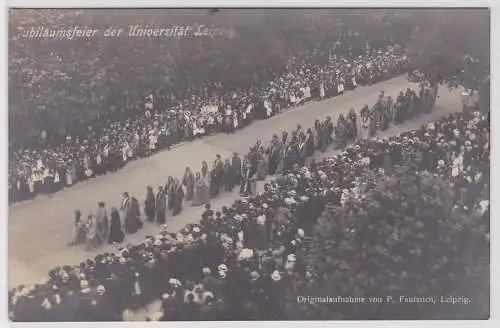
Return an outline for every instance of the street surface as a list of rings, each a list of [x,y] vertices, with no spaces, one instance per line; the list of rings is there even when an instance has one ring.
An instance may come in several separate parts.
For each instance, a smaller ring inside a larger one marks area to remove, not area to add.
[[[25,202],[11,205],[9,209],[8,229],[9,245],[9,272],[8,287],[12,288],[22,284],[39,282],[45,280],[50,269],[67,264],[76,264],[99,253],[112,251],[112,247],[108,245],[101,246],[96,252],[85,252],[83,246],[70,247],[66,245],[71,241],[74,210],[80,209],[84,217],[96,210],[98,200],[105,202],[108,210],[121,204],[121,194],[126,191],[138,198],[142,208],[147,186],[151,186],[155,189],[160,185],[164,185],[169,176],[181,178],[187,165],[195,172],[199,171],[203,160],[207,161],[210,166],[218,153],[224,158],[230,158],[234,150],[243,155],[260,138],[266,145],[273,135],[294,129],[299,124],[305,128],[312,127],[315,119],[323,119],[330,115],[335,123],[340,112],[346,114],[351,107],[358,111],[365,104],[374,105],[381,90],[394,98],[402,90],[417,86],[406,81],[405,77],[399,77],[388,81],[367,87],[360,87],[341,96],[301,106],[264,121],[255,122],[248,127],[231,135],[220,134],[211,136],[175,147],[171,150],[161,152],[153,156],[130,163],[122,170],[86,181],[48,197],[44,196]],[[460,92],[440,88],[435,110],[430,114],[398,126],[393,126],[382,135],[396,134],[419,126],[447,114],[461,109]],[[185,202],[183,212],[175,217],[166,216],[170,231],[176,231],[191,222],[198,222],[203,207],[192,207]],[[126,237],[125,244],[134,244],[143,241],[145,236],[154,234],[159,228],[157,223],[145,223],[144,228],[132,235]],[[212,201],[213,209],[230,204],[239,196],[236,189],[231,193],[224,193]],[[317,157],[333,154],[330,150],[327,154],[316,154]],[[259,190],[264,185],[260,181]]]

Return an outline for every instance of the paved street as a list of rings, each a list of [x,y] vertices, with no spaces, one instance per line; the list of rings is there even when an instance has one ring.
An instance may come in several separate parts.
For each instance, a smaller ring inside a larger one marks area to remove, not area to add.
[[[211,163],[218,152],[223,158],[230,157],[233,151],[237,151],[242,155],[258,138],[267,143],[273,134],[285,130],[290,131],[300,124],[304,127],[312,126],[316,118],[322,119],[329,115],[336,121],[340,112],[346,113],[351,108],[358,110],[365,104],[373,104],[382,89],[388,95],[395,96],[402,90],[411,86],[402,76],[383,83],[367,87],[361,87],[342,96],[316,103],[307,104],[267,120],[255,123],[243,130],[231,135],[216,135],[179,146],[169,151],[165,151],[148,158],[130,163],[121,171],[84,182],[55,194],[51,198],[43,197],[27,202],[12,205],[9,210],[9,288],[24,283],[32,283],[45,279],[47,272],[56,265],[75,264],[94,255],[84,251],[82,247],[67,247],[71,238],[74,209],[80,209],[85,217],[96,209],[96,201],[104,201],[109,209],[120,204],[122,192],[127,191],[138,198],[142,206],[147,184],[153,187],[166,184],[167,176],[182,177],[185,167],[190,166],[195,172],[199,170],[203,159]],[[393,127],[385,133],[394,134],[419,125],[461,108],[458,90],[451,92],[441,88],[435,111],[431,114],[400,126]],[[166,217],[171,230],[175,231],[190,222],[198,221],[202,208],[185,205],[183,213],[175,218]],[[146,235],[154,233],[159,227],[155,224],[145,223],[145,227],[139,232],[131,236],[127,236],[126,243],[135,243],[141,241]],[[231,203],[237,195],[236,189],[234,193],[225,193],[211,202],[215,208]],[[106,245],[100,248],[99,252],[108,251],[112,248]]]

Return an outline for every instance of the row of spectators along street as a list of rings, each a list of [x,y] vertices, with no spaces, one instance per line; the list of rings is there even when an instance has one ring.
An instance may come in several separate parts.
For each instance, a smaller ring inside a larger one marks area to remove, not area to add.
[[[367,85],[391,78],[406,72],[408,63],[398,47],[391,47],[381,50],[372,50],[368,47],[360,57],[336,55],[329,64],[320,65],[290,60],[287,72],[265,83],[260,89],[254,86],[221,94],[216,88],[206,89],[200,94],[189,94],[179,101],[179,96],[159,94],[148,96],[138,113],[136,109],[126,117],[122,117],[118,120],[104,120],[88,126],[85,132],[79,135],[69,134],[64,139],[41,130],[39,143],[11,150],[9,169],[9,198],[12,203],[32,198],[39,194],[49,194],[95,176],[118,170],[133,159],[145,157],[184,141],[191,140],[213,132],[230,132],[243,128],[256,119],[265,119],[302,103],[336,96],[353,89],[358,85]]]
[[[241,161],[240,167],[235,159],[224,169],[223,159],[217,158],[211,171],[205,166],[193,183],[193,171],[177,181],[177,190],[169,181],[163,191],[157,188],[155,196],[150,188],[144,204],[145,218],[162,224],[162,232],[147,238],[143,243],[119,248],[116,253],[102,254],[77,266],[69,265],[51,270],[47,283],[16,288],[9,294],[11,317],[16,321],[96,321],[127,320],[131,312],[158,298],[162,299],[162,310],[152,315],[150,320],[242,320],[249,319],[270,320],[287,318],[287,305],[282,296],[304,284],[321,283],[321,274],[304,265],[304,259],[297,256],[299,249],[307,244],[313,225],[326,206],[346,206],[350,198],[362,198],[367,187],[360,184],[359,177],[369,169],[388,175],[399,165],[412,165],[416,174],[434,174],[448,181],[454,190],[457,210],[476,215],[482,220],[489,220],[489,116],[478,112],[454,114],[418,129],[385,139],[374,138],[376,129],[386,130],[390,122],[397,123],[432,110],[437,89],[425,88],[420,97],[409,91],[392,103],[383,94],[373,108],[338,120],[336,126],[330,118],[306,130],[299,126],[297,130],[275,136],[267,148],[260,141]],[[110,232],[107,227],[106,204],[100,204],[98,214],[89,216],[87,224],[74,223],[81,229],[75,236],[75,243],[84,242],[88,248],[95,248],[102,242],[120,242],[123,236],[118,210],[111,210]],[[195,204],[206,204],[199,224],[190,224],[177,233],[170,232],[164,223],[166,210],[172,205],[173,215],[180,211],[184,196],[195,199]],[[142,225],[139,202],[131,195],[124,194],[124,229],[131,234]],[[208,201],[224,188],[230,189],[239,183],[242,198],[219,210],[210,208]],[[324,150],[332,143],[345,148],[341,155],[305,164],[306,159],[316,149]],[[255,194],[254,181],[268,174],[283,173],[266,185],[264,193]],[[361,130],[357,129],[352,120],[361,120]],[[360,139],[355,145],[347,145],[354,139]]]

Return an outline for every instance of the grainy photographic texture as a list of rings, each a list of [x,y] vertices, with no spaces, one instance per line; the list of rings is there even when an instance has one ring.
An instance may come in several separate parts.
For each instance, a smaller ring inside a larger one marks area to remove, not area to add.
[[[120,321],[476,319],[489,319],[490,54],[489,9],[335,9],[9,9],[9,314],[12,321]]]

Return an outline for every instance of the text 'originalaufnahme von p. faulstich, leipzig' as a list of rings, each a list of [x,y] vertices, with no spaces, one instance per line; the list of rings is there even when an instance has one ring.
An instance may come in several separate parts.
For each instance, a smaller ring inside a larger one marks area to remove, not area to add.
[[[194,37],[212,37],[223,36],[230,37],[234,36],[234,29],[229,28],[203,25],[180,25],[176,24],[168,26],[156,26],[133,24],[126,27],[120,27],[110,26],[104,29],[93,28],[86,26],[75,26],[63,28],[56,28],[43,26],[29,27],[18,27],[17,36],[20,39],[47,39],[68,40],[85,38],[102,37],[110,38],[117,37],[135,37],[166,38],[175,37],[179,38]]]

